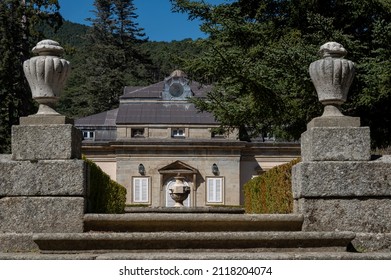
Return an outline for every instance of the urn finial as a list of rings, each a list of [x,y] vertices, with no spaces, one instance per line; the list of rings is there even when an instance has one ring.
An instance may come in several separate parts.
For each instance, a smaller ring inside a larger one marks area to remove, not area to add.
[[[33,53],[36,54],[43,56],[45,55],[58,56],[62,55],[64,53],[64,49],[62,48],[58,42],[51,40],[47,39],[39,42],[37,44],[32,50]]]
[[[340,44],[336,42],[330,42],[326,43],[320,47],[319,53],[322,58],[330,57],[334,57],[343,58],[347,53],[346,49]]]
[[[32,92],[32,97],[40,104],[37,115],[59,115],[52,107],[57,101],[65,85],[66,79],[68,78],[70,71],[70,64],[67,60],[59,58],[59,57],[64,51],[57,41],[50,40],[44,40],[37,43],[37,45],[33,48],[32,52],[38,55],[24,62],[23,66],[25,75],[27,79]]]
[[[343,58],[347,53],[346,49],[340,44],[336,42],[328,42],[320,47],[319,54],[323,58],[312,63],[309,68],[310,75],[318,95],[319,100],[325,107],[323,116],[343,116],[339,109],[340,105],[346,102],[348,92],[354,77],[355,71],[355,67],[353,62]]]

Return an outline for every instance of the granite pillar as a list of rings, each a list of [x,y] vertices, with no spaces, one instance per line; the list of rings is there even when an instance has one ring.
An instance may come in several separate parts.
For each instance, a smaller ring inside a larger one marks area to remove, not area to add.
[[[87,186],[87,168],[85,163],[81,158],[81,146],[82,136],[80,131],[73,126],[73,122],[55,111],[50,107],[56,102],[67,77],[69,73],[69,62],[57,57],[62,51],[58,43],[50,40],[43,40],[32,50],[40,55],[24,62],[24,70],[32,91],[33,98],[40,103],[40,108],[37,114],[20,119],[20,125],[12,127],[12,155],[0,155],[0,238],[1,244],[0,251],[7,252],[20,252],[35,251],[37,247],[32,238],[33,233],[79,233],[84,231],[83,219],[86,208]]]
[[[310,65],[310,73],[320,100],[325,106],[325,111],[322,116],[314,119],[307,125],[307,131],[302,134],[301,143],[302,162],[294,166],[292,172],[292,187],[294,199],[294,212],[304,215],[303,231],[352,231],[358,234],[352,246],[359,251],[370,251],[391,250],[390,234],[391,230],[391,162],[390,157],[385,157],[375,160],[371,160],[370,149],[370,127],[360,127],[360,118],[346,117],[339,110],[339,105],[346,101],[346,95],[354,74],[354,64],[341,58],[347,53],[343,47],[336,43],[327,43],[320,48],[324,58]],[[377,242],[380,235],[385,237],[382,242]]]

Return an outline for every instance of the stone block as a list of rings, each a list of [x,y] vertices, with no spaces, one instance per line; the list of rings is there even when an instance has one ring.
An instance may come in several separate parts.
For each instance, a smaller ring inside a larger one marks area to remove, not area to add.
[[[28,160],[73,159],[81,159],[81,146],[82,136],[80,131],[70,124],[64,124],[62,125],[21,125],[12,127],[12,156],[14,160]]]
[[[294,212],[299,213],[304,215],[303,231],[349,231],[367,233],[391,233],[391,200],[386,198],[352,199],[311,199],[304,198],[294,201]]]
[[[0,252],[10,253],[29,252],[38,252],[39,250],[38,246],[37,245],[33,240],[33,234],[31,233],[24,234],[18,233],[0,233]]]
[[[61,233],[83,232],[84,227],[83,222],[85,206],[84,203],[84,198],[80,197],[5,197],[0,199],[0,232],[7,233],[30,233],[34,232],[39,233]]]
[[[308,130],[302,134],[301,140],[302,162],[315,161],[366,161],[370,160],[370,132],[369,127],[344,127],[340,128],[336,127],[315,127]]]
[[[6,174],[0,181],[0,197],[3,196],[86,196],[86,163],[82,160],[48,160],[31,162],[29,161],[11,161],[0,162],[0,174]]]
[[[292,170],[292,188],[294,199],[314,197],[312,198],[333,197],[391,197],[391,162],[385,162],[379,160],[366,162],[359,161],[341,162],[302,162],[294,166]]]
[[[356,233],[356,237],[352,241],[352,245],[355,250],[361,253],[366,252],[391,252],[391,233]]]

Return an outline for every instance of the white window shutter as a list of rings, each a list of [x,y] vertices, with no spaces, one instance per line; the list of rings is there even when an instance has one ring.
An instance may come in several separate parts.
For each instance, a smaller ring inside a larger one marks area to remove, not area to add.
[[[224,202],[222,200],[223,185],[222,187],[222,178],[208,178],[207,183],[207,202],[214,203]]]
[[[215,181],[215,202],[222,202],[222,180],[221,178],[217,178]]]
[[[141,200],[144,202],[148,202],[148,179],[146,178],[142,178],[141,181]]]
[[[133,201],[136,202],[148,202],[149,200],[149,178],[134,178],[133,181]]]

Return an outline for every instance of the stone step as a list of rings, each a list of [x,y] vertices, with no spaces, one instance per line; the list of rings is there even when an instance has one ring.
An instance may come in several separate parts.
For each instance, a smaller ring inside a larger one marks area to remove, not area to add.
[[[232,232],[237,231],[299,231],[302,229],[303,215],[287,214],[267,215],[251,214],[233,215],[231,214],[201,213],[128,213],[119,215],[111,214],[86,214],[84,217],[84,223],[85,231],[99,231],[122,232],[157,232],[161,231],[178,232],[184,231],[189,232],[220,232],[228,231]]]
[[[49,254],[31,253],[0,253],[0,260],[213,260],[281,260],[330,260],[391,260],[391,252],[385,252],[360,253],[344,252],[265,252],[254,250],[235,250],[215,250],[165,250],[164,252],[156,250],[144,250],[117,252],[95,252],[67,254],[59,254],[53,253]]]
[[[252,250],[276,252],[309,251],[312,252],[342,252],[346,251],[348,246],[355,236],[353,232],[136,232],[132,233],[94,232],[88,232],[84,233],[51,233],[33,234],[33,240],[38,246],[42,253],[69,253],[92,252],[110,252],[134,250],[172,250],[205,249],[209,250],[214,249],[234,250],[235,251]]]

